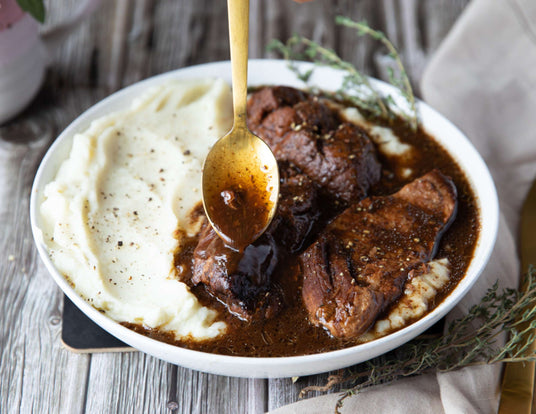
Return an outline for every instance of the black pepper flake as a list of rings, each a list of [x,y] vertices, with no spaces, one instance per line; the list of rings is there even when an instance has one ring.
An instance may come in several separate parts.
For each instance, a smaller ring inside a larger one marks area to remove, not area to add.
[[[122,241],[118,241],[118,245],[119,247],[123,246],[123,242]]]
[[[191,154],[191,151],[189,150],[185,150],[183,153],[183,155],[187,156]]]
[[[137,213],[139,212],[135,211],[132,213],[137,216],[139,214]]]

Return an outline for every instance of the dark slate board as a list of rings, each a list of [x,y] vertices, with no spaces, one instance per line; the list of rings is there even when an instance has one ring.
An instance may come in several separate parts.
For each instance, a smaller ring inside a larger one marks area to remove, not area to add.
[[[74,352],[82,353],[103,352],[116,352],[131,351],[135,349],[130,347],[101,328],[90,319],[73,304],[68,297],[64,296],[64,305],[62,327],[62,335],[61,339],[64,346]]]

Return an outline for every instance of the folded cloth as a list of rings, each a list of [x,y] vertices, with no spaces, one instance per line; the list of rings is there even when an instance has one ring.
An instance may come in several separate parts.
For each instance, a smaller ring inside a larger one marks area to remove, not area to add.
[[[482,298],[488,288],[498,279],[501,287],[517,287],[519,282],[519,260],[517,256],[517,240],[520,208],[536,172],[536,47],[536,2],[532,0],[472,0],[428,65],[422,79],[421,89],[425,100],[464,131],[485,160],[494,178],[498,191],[501,213],[497,242],[488,265],[474,287],[447,317],[448,321],[459,317]],[[498,407],[502,365],[471,367],[452,372],[423,375],[398,381],[390,385],[373,387],[345,400],[341,412],[346,413],[362,412],[377,413],[495,413]],[[272,413],[332,413],[339,395],[331,394],[306,400],[280,408]]]

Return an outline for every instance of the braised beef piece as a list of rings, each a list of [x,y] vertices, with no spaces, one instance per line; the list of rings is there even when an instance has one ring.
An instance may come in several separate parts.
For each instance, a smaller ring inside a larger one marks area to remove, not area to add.
[[[315,186],[309,178],[286,167],[281,172],[280,200],[277,213],[268,229],[257,241],[250,245],[241,253],[226,246],[224,242],[219,238],[210,225],[206,224],[201,234],[199,243],[194,251],[194,262],[192,284],[203,283],[208,291],[226,305],[230,312],[245,320],[249,320],[256,316],[268,318],[274,315],[280,308],[284,299],[274,276],[276,268],[282,257],[299,251],[315,226],[320,216],[320,210],[317,204],[318,195]]]
[[[435,170],[404,186],[399,192],[389,196],[367,198],[351,206],[330,223],[315,242],[301,256],[304,278],[303,282],[302,297],[311,322],[317,326],[323,325],[334,337],[349,338],[363,334],[374,322],[402,293],[407,279],[424,270],[428,261],[433,257],[440,237],[454,219],[457,203],[456,190],[451,180]]]
[[[329,107],[316,97],[312,97],[292,88],[268,87],[253,94],[248,103],[248,127],[267,142],[278,160],[289,162],[313,180],[320,188],[322,196],[348,204],[365,197],[370,186],[380,179],[381,166],[376,158],[374,146],[365,131],[356,125],[343,121],[336,110]]]
[[[307,96],[304,92],[294,88],[281,86],[263,88],[253,94],[253,97],[248,100],[247,115],[248,121],[255,125],[260,123],[265,117],[269,113],[281,107],[288,106],[292,106],[297,103],[306,99]]]
[[[376,159],[374,146],[364,131],[357,126],[344,122],[340,127],[327,133],[319,135],[310,130],[303,128],[299,131],[293,131],[287,134],[285,139],[272,149],[278,158],[291,162],[320,186],[324,197],[342,201],[347,204],[357,201],[366,196],[370,186],[379,180],[381,169]]]
[[[242,254],[226,246],[226,245],[207,222],[201,233],[199,243],[194,251],[194,258],[193,275],[190,282],[194,285],[203,284],[208,292],[225,304],[231,313],[244,320],[250,320],[255,315],[268,318],[274,315],[280,308],[282,304],[281,292],[273,288],[272,278],[277,262],[277,246],[271,234],[266,233],[252,245],[248,245]]]

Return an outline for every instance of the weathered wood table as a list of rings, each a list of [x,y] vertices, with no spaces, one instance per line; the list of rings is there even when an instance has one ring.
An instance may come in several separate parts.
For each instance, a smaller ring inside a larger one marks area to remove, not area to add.
[[[76,354],[63,348],[60,341],[63,296],[39,259],[31,235],[28,212],[30,189],[37,168],[45,152],[60,132],[84,110],[116,90],[150,76],[194,64],[228,59],[226,1],[148,0],[103,1],[99,10],[83,23],[55,54],[39,95],[23,113],[0,128],[0,413],[186,413],[259,413],[296,401],[301,387],[325,382],[327,374],[301,378],[295,385],[290,379],[252,380],[211,375],[175,366],[139,352]],[[336,50],[370,75],[383,78],[384,50],[370,39],[357,39],[352,31],[334,26],[334,15],[342,14],[358,20],[366,19],[371,26],[383,30],[401,51],[415,87],[426,63],[469,0],[318,0],[301,5],[288,0],[251,0],[250,58],[273,57],[264,49],[271,38],[287,39],[292,33],[300,33]],[[48,16],[44,31],[73,10],[79,2],[72,0],[48,2]]]

